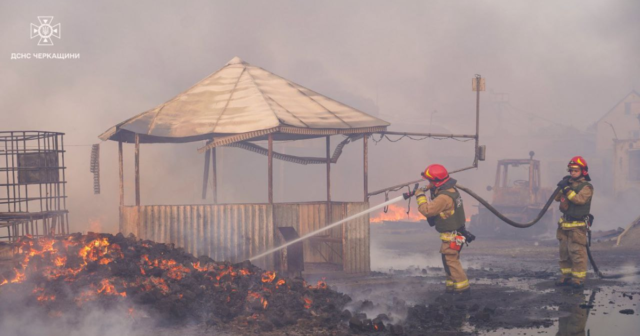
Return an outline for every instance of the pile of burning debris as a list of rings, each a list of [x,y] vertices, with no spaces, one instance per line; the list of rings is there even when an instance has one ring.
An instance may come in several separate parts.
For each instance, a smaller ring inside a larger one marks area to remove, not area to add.
[[[24,238],[17,242],[17,252],[13,268],[0,272],[0,312],[18,305],[36,308],[50,318],[65,316],[81,316],[83,311],[93,306],[108,309],[127,309],[132,316],[142,316],[170,324],[194,322],[210,325],[230,324],[235,326],[242,325],[267,331],[307,321],[310,325],[340,325],[342,309],[351,298],[331,290],[320,280],[316,286],[307,285],[302,279],[286,279],[271,271],[264,271],[248,262],[236,264],[214,261],[206,256],[196,257],[170,245],[138,240],[131,236],[89,233],[50,238]]]

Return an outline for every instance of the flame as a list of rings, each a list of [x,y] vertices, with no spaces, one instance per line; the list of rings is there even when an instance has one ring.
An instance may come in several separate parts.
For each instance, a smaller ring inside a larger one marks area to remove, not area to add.
[[[152,276],[141,281],[139,279],[136,285],[142,287],[144,291],[150,291],[154,289],[158,289],[163,295],[167,295],[170,290],[164,279],[157,277]]]
[[[66,264],[67,258],[66,256],[59,256],[54,259],[54,264],[59,267],[63,267]]]
[[[148,265],[152,265],[152,263],[149,259],[147,254],[141,256],[141,262],[143,261],[147,263]]]
[[[169,292],[169,288],[164,279],[156,277],[151,277],[150,279],[153,284],[163,292],[163,294],[168,294]]]
[[[14,268],[16,275],[14,279],[9,282],[14,283],[18,283],[22,282],[26,279],[24,271],[22,272],[20,272],[20,270]]]
[[[395,222],[399,221],[410,222],[417,222],[425,219],[425,217],[418,212],[413,206],[410,212],[411,213],[407,214],[405,208],[392,204],[390,204],[387,213],[380,211],[374,216],[370,217],[370,223],[381,223],[385,221]]]
[[[170,268],[177,264],[175,260],[171,259],[167,260],[163,259],[159,261],[159,260],[155,259],[153,263],[153,266],[158,267],[165,270]]]
[[[266,310],[267,306],[268,306],[268,302],[261,294],[256,292],[248,291],[247,297],[247,301],[252,302],[260,301],[260,303],[262,306],[262,308]],[[227,302],[229,302],[231,298],[227,297]]]
[[[317,283],[317,288],[320,289],[327,289],[327,285],[324,281],[320,280]]]
[[[266,272],[262,274],[262,279],[260,280],[264,283],[270,283],[275,279],[276,275],[276,273],[272,271],[266,271]]]
[[[197,262],[193,264],[193,267],[197,270],[201,272],[205,272],[208,271],[208,268],[206,264],[204,267],[200,266],[200,262]]]
[[[39,301],[51,301],[55,300],[56,296],[54,295],[45,295],[44,293],[37,297],[38,302]]]
[[[305,309],[310,309],[313,302],[312,299],[305,297],[303,298],[305,303],[304,306]]]
[[[95,239],[80,249],[79,256],[83,258],[84,264],[83,266],[90,262],[96,261],[107,254],[109,245],[108,238],[104,237]],[[119,251],[119,245],[118,248]]]
[[[468,216],[466,219],[466,222],[470,222],[471,220],[470,216],[469,218]]]
[[[78,306],[82,306],[83,303],[94,299],[96,295],[96,292],[95,292],[88,290],[87,291],[81,292],[79,296],[77,296],[74,300]]]
[[[174,266],[169,269],[167,275],[169,277],[176,280],[181,280],[184,276],[185,274],[190,272],[191,270],[181,264],[176,265],[178,266]],[[175,260],[174,263],[175,265]]]
[[[74,235],[63,238],[55,238],[45,237],[37,239],[22,238],[16,245],[21,254],[17,255],[18,261],[9,278],[0,277],[0,286],[23,282],[36,274],[50,281],[76,281],[78,275],[85,274],[90,275],[88,279],[96,279],[93,274],[99,278],[91,283],[83,282],[82,287],[75,289],[73,299],[78,306],[82,306],[85,302],[96,300],[102,297],[124,298],[138,291],[152,291],[161,295],[171,295],[175,298],[184,299],[184,293],[172,293],[170,287],[175,281],[179,281],[192,272],[204,272],[200,276],[209,281],[208,288],[223,288],[231,294],[241,292],[241,289],[228,287],[237,275],[253,276],[254,272],[244,268],[235,269],[229,264],[195,262],[185,265],[172,259],[152,254],[142,254],[134,265],[144,277],[122,279],[118,277],[102,278],[107,273],[103,273],[104,268],[97,268],[101,271],[96,273],[96,268],[116,262],[125,257],[122,248],[117,244],[111,242],[105,235],[91,233],[83,236]],[[268,296],[281,286],[287,286],[287,280],[278,278],[276,271],[267,271],[259,275],[263,286],[256,292],[248,292],[246,300],[251,303],[251,307],[261,311],[269,308]],[[44,303],[56,300],[56,295],[47,292],[47,286],[34,288],[32,295],[38,301]],[[311,299],[304,300],[307,306],[311,307]],[[326,288],[326,284],[318,282],[319,288]],[[226,296],[227,303],[231,303],[231,297]],[[147,244],[152,249],[151,243],[138,243],[143,245]],[[159,276],[149,276],[153,272]],[[36,256],[40,258],[36,260],[31,260]],[[132,307],[129,312],[133,312]]]
[[[236,276],[237,274],[233,269],[233,267],[229,267],[228,269],[224,269],[224,267],[220,267],[221,271],[216,277],[216,281],[220,281],[221,278],[227,275],[230,275],[232,278]]]
[[[117,291],[111,282],[107,279],[103,279],[100,283],[101,286],[98,290],[97,289],[98,293],[109,295],[119,295],[123,297],[126,297],[126,292],[118,293]]]
[[[99,264],[101,265],[105,265],[108,264],[114,260],[110,258],[103,258],[99,260]]]
[[[98,261],[99,264],[104,265],[111,263],[116,258],[123,258],[124,256],[120,248],[117,244],[110,245],[108,238],[99,238],[93,239],[88,243],[84,244],[83,241],[70,236],[63,240],[45,237],[34,239],[28,235],[18,241],[18,252],[22,255],[22,259],[19,263],[23,269],[15,268],[15,275],[13,279],[5,279],[0,285],[8,283],[19,283],[26,280],[25,271],[31,260],[34,256],[39,256],[49,261],[49,266],[45,263],[39,271],[49,280],[54,280],[60,277],[66,277],[65,280],[70,281],[87,266],[88,263]],[[78,256],[82,258],[82,261],[78,268],[64,268],[67,262],[67,256],[58,254],[60,247],[64,247],[64,252],[68,252],[70,247],[75,247],[80,246]]]
[[[81,272],[94,272],[87,269],[88,265],[107,265],[119,259],[125,257],[119,244],[111,244],[109,238],[94,234],[90,234],[81,238],[70,236],[63,239],[46,237],[35,239],[24,238],[18,241],[17,246],[21,254],[12,276],[8,278],[0,277],[0,286],[23,282],[31,276],[32,270],[38,272],[48,280],[64,279],[64,281],[73,282]],[[88,290],[80,291],[74,299],[77,305],[81,307],[84,302],[95,300],[100,296],[127,297],[127,292],[121,288],[135,286],[144,291],[156,290],[163,295],[167,295],[171,292],[168,282],[164,278],[174,280],[182,280],[188,273],[198,271],[205,272],[217,272],[218,274],[206,274],[205,278],[211,280],[212,286],[217,287],[223,285],[219,280],[223,277],[231,277],[230,281],[239,273],[246,276],[252,274],[248,269],[242,269],[236,270],[227,264],[222,265],[194,263],[193,267],[184,265],[172,259],[152,259],[146,254],[141,256],[138,265],[141,275],[145,275],[153,268],[159,268],[166,272],[160,277],[151,277],[138,279],[133,282],[122,281],[115,278],[106,278],[94,284],[90,284]],[[44,288],[36,287],[33,291],[34,298],[41,302],[54,301],[57,295],[46,293]],[[267,309],[269,303],[261,294],[255,298],[263,309]],[[266,272],[263,278],[269,282],[275,281],[276,276],[275,272]],[[43,261],[36,264],[29,262],[36,256],[40,256]],[[70,252],[78,256],[78,258],[67,258]],[[276,283],[277,286],[284,285],[285,281],[281,279]],[[183,299],[184,294],[178,294],[178,298]]]

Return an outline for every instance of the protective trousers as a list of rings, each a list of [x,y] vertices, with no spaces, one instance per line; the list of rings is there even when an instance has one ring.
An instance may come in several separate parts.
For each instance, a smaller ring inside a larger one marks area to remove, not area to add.
[[[443,266],[447,276],[446,281],[446,292],[455,291],[463,291],[469,288],[469,282],[460,262],[460,251],[453,250],[450,246],[450,241],[443,241],[440,250],[442,257]]]
[[[587,238],[586,227],[577,227],[569,229],[564,229],[560,227],[557,231],[557,237],[560,243],[559,252],[560,259],[559,264],[562,275],[562,280],[570,279],[571,282],[579,284],[584,283],[586,278],[588,257],[586,248]]]

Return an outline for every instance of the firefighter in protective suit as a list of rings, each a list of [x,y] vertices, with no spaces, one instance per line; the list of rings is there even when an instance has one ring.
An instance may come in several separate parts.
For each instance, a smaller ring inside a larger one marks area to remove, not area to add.
[[[559,209],[563,213],[558,223],[557,237],[560,243],[559,257],[560,256],[559,264],[562,275],[556,283],[557,286],[571,286],[576,289],[582,289],[586,278],[588,257],[587,251],[590,209],[594,188],[589,182],[588,165],[584,158],[577,156],[570,160],[568,167],[569,175],[564,178],[558,184],[562,191],[554,199],[560,203]]]
[[[460,253],[467,233],[464,227],[466,220],[461,196],[455,186],[457,181],[450,177],[444,166],[438,164],[429,165],[421,175],[431,183],[426,188],[416,190],[415,194],[419,212],[425,216],[430,224],[440,233],[441,244],[440,251],[444,268],[447,276],[446,281],[446,293],[464,293],[469,291],[469,282],[460,262]],[[431,202],[425,195],[426,189],[431,191]]]

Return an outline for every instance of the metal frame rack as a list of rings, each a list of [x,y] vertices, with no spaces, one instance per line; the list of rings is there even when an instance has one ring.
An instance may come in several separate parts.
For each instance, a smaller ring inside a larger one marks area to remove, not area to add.
[[[14,241],[22,236],[28,235],[35,236],[65,234],[69,232],[68,212],[66,208],[66,184],[63,133],[43,131],[0,131],[0,230],[5,229],[6,235],[0,235],[0,240]]]

